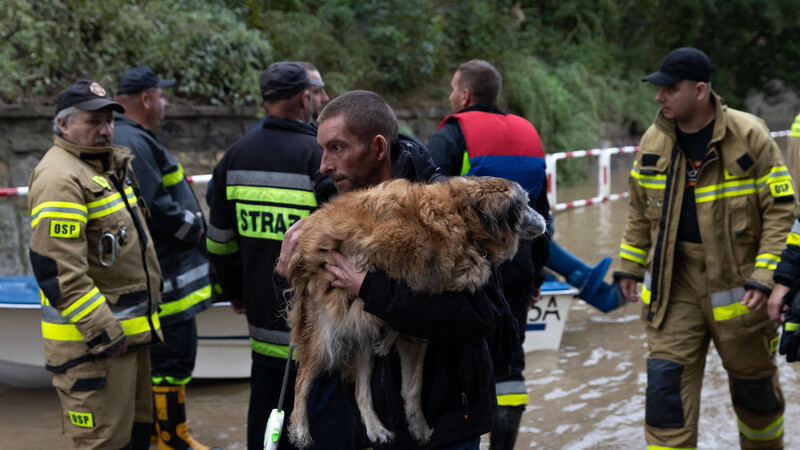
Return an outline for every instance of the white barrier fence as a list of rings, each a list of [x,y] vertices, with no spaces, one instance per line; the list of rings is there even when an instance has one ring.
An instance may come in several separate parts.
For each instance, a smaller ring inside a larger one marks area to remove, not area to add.
[[[633,153],[638,150],[638,146],[625,146],[556,153],[546,155],[548,198],[552,209],[556,211],[589,205],[607,201],[617,200],[628,196],[627,192],[611,194],[611,158],[615,155]],[[564,159],[588,157],[595,156],[599,157],[597,180],[597,195],[593,197],[560,203],[557,202],[557,161]],[[0,197],[26,196],[29,188],[25,187],[0,188]],[[208,183],[211,178],[211,173],[201,175],[187,176],[187,180],[191,183]],[[771,132],[773,138],[789,136],[790,130]]]
[[[628,197],[628,191],[615,194],[611,193],[611,159],[614,155],[634,153],[638,150],[638,146],[625,146],[566,152],[553,153],[546,155],[548,195],[548,199],[553,211],[557,211],[594,204],[606,201],[611,201]],[[593,197],[560,203],[557,202],[557,162],[562,159],[581,158],[590,156],[598,156],[597,175],[597,195]],[[770,132],[773,138],[789,136],[790,130]]]

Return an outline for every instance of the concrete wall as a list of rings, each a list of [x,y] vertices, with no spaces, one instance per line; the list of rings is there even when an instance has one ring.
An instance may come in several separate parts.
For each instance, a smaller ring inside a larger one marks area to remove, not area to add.
[[[168,106],[164,121],[154,133],[159,139],[182,164],[187,175],[210,173],[225,151],[257,121],[260,111],[257,107]],[[0,109],[0,187],[13,187],[26,186],[30,173],[48,148],[52,147],[52,131],[53,107],[36,105],[15,106],[3,105]],[[27,209],[26,197],[0,197],[0,276],[31,274],[28,256],[28,243],[30,235],[30,221]],[[433,109],[401,110],[396,111],[402,132],[411,133],[424,141],[434,132],[440,120],[449,111]],[[197,186],[201,199],[206,186]]]

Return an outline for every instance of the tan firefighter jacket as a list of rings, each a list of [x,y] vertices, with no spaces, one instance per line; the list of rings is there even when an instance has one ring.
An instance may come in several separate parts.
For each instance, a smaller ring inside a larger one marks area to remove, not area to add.
[[[699,228],[704,251],[708,284],[715,320],[737,319],[746,322],[761,320],[740,303],[747,288],[772,289],[774,272],[793,222],[794,190],[780,151],[762,120],[750,114],[728,108],[722,104],[720,98],[714,94],[716,117],[712,137],[695,186],[695,198]],[[666,120],[659,110],[655,123],[644,133],[629,180],[630,200],[629,216],[620,251],[621,263],[615,276],[628,276],[642,281],[643,319],[652,327],[660,327],[669,301],[678,227],[686,175],[684,153],[677,145],[674,121]]]
[[[45,348],[46,368],[58,373],[78,363],[104,356],[126,339],[129,351],[161,340],[157,311],[161,278],[155,250],[145,223],[146,208],[137,201],[137,188],[130,164],[131,154],[127,148],[116,146],[98,148],[77,146],[55,135],[54,143],[33,171],[29,183],[28,205],[31,215],[32,234],[30,244],[31,263],[42,295],[42,330]]]

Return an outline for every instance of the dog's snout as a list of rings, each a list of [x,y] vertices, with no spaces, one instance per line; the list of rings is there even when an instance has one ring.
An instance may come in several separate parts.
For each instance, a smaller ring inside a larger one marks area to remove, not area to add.
[[[520,229],[520,237],[524,239],[533,239],[543,234],[546,228],[546,221],[540,214],[528,206],[524,215],[523,218]]]

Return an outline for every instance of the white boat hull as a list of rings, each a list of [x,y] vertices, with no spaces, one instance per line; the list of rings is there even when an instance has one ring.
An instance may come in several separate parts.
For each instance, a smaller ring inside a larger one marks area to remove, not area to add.
[[[40,309],[38,305],[0,303],[0,383],[20,388],[38,388],[51,386],[51,374],[45,370],[44,350],[42,341]],[[201,379],[210,378],[248,378],[250,374],[251,349],[248,336],[246,317],[233,313],[228,302],[214,304],[211,308],[196,316],[198,333],[198,349],[193,378]]]

